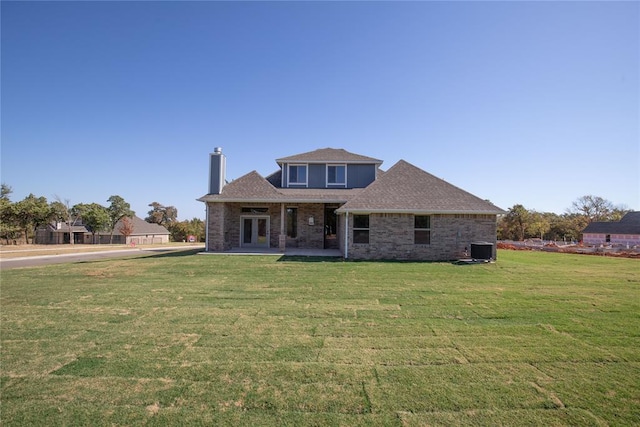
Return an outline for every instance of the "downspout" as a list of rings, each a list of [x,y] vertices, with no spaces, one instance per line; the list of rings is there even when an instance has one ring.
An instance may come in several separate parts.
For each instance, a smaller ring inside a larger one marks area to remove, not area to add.
[[[349,214],[347,210],[345,213],[345,227],[344,246],[345,250],[344,251],[344,258],[348,260],[348,234],[349,222],[348,217],[349,219]]]

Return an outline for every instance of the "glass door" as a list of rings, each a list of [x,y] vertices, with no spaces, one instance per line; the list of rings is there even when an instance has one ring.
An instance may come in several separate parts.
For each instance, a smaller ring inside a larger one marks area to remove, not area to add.
[[[242,242],[241,246],[246,247],[269,247],[269,217],[242,217],[241,225],[242,231],[241,229]]]

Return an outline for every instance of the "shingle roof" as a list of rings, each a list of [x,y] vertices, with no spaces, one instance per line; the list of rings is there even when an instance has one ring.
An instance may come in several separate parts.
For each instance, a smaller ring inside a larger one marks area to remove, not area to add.
[[[619,222],[593,222],[587,225],[587,226],[581,233],[611,234],[625,234],[640,235],[640,211],[628,212]]]
[[[278,164],[295,162],[316,163],[346,162],[347,163],[368,163],[383,164],[382,160],[377,159],[349,152],[343,149],[325,148],[282,158],[275,160]]]
[[[132,218],[128,218],[132,221],[133,231],[131,235],[135,236],[138,235],[166,235],[170,234],[168,230],[164,227],[158,224],[154,223],[150,223],[136,216]],[[119,235],[122,233],[119,231],[122,224],[122,219],[116,224],[113,234],[115,235]]]
[[[243,176],[230,182],[223,187],[221,194],[217,195],[208,195],[202,198],[213,200],[219,199],[230,200],[258,199],[263,200],[277,200],[280,196],[275,187],[271,184],[257,172],[255,170]]]
[[[64,233],[69,233],[69,224],[70,223],[66,222],[61,223],[58,229],[55,224],[46,224],[49,231]],[[83,225],[71,225],[71,232],[76,233],[87,233],[90,231]]]
[[[496,206],[442,180],[405,161],[401,160],[386,172],[378,174],[378,178],[366,188],[348,189],[280,188],[273,185],[278,181],[278,174],[272,174],[266,179],[255,171],[249,173],[231,182],[223,187],[221,194],[208,194],[198,199],[204,202],[322,202],[345,203],[337,212],[405,212],[501,214],[505,212]]]
[[[470,213],[501,214],[505,212],[491,203],[481,199],[403,160],[401,160],[366,188],[358,195],[338,209],[338,212],[414,212],[437,213]]]
[[[253,171],[224,186],[220,195],[215,195],[209,194],[197,199],[204,202],[210,201],[225,202],[292,202],[296,201],[305,202],[317,201],[318,202],[338,202],[343,203],[359,193],[363,189],[332,189],[286,188],[277,188],[271,183],[256,172],[257,171]]]

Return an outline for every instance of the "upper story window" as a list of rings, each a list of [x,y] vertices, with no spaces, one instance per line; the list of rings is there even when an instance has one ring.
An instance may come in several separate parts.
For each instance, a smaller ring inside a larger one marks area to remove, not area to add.
[[[288,170],[288,183],[296,185],[307,185],[307,165],[289,165]]]
[[[346,165],[327,165],[327,185],[346,185]]]

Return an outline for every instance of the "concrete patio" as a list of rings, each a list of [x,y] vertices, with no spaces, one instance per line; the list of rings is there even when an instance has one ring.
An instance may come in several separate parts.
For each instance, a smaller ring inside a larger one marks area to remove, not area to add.
[[[296,256],[319,257],[342,257],[342,255],[338,249],[314,249],[292,248],[288,248],[283,252],[277,248],[234,248],[223,252],[200,252],[200,254],[207,255],[263,255],[286,256]]]

